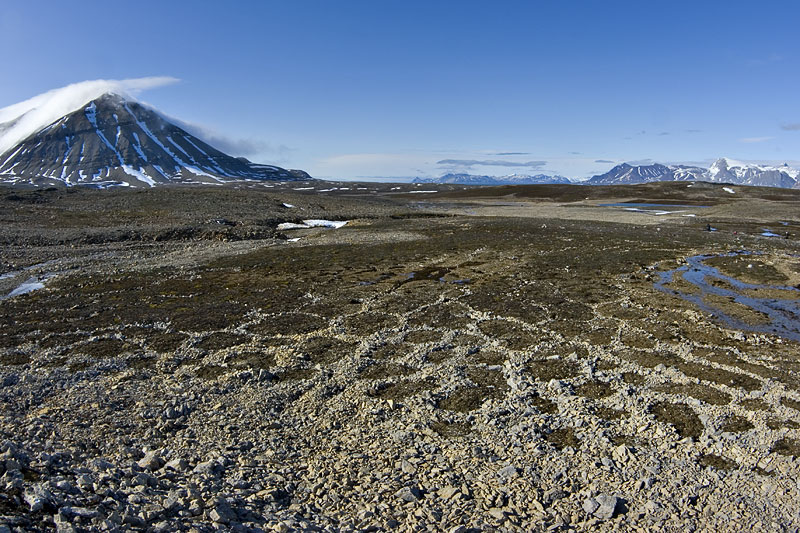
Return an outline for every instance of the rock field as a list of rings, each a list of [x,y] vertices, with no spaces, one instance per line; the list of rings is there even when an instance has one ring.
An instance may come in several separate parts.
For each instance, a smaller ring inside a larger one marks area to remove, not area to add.
[[[453,188],[427,199],[384,187],[380,191],[332,195],[289,190],[161,189],[158,194],[129,192],[0,191],[0,267],[0,513],[0,531],[448,531],[800,531],[800,344],[791,338],[733,328],[689,301],[654,287],[660,275],[698,254],[720,255],[710,263],[738,281],[772,286],[768,297],[800,302],[799,198],[736,197],[695,218],[617,213],[565,198],[557,203],[528,197],[508,209],[494,199],[460,198]],[[764,317],[738,302],[703,300],[746,324],[764,324]],[[276,229],[305,219],[348,220],[342,228]],[[648,200],[663,200],[682,184],[635,189]],[[767,223],[786,228],[790,238],[764,238],[757,231]],[[681,292],[696,290],[678,275],[666,286]],[[41,283],[44,288],[8,297],[24,283]],[[611,199],[630,188],[595,188]],[[759,255],[723,257],[730,250],[749,250]],[[783,210],[796,218],[769,219]]]

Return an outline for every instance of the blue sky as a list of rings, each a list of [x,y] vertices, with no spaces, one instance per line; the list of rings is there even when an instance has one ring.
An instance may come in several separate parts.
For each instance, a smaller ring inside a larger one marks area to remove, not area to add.
[[[237,155],[309,171],[317,177],[340,178],[434,176],[450,171],[492,174],[549,172],[580,178],[604,171],[621,161],[704,162],[720,157],[800,165],[800,48],[797,29],[800,13],[799,2],[415,2],[306,2],[81,2],[4,0],[0,8],[0,45],[5,52],[0,108],[46,91],[83,80],[170,76],[181,81],[141,93],[138,97],[170,115],[207,128]]]

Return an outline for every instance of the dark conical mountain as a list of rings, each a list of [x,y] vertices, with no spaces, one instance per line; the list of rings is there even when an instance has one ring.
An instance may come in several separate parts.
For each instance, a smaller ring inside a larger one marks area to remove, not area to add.
[[[152,109],[116,94],[107,93],[44,127],[0,155],[0,181],[16,183],[46,184],[60,182],[70,185],[84,184],[102,187],[116,185],[149,186],[171,183],[219,183],[234,180],[293,180],[311,178],[304,172],[284,169],[274,166],[253,164],[243,158],[235,158],[216,149],[174,124]],[[0,124],[0,134],[4,128],[12,126]]]

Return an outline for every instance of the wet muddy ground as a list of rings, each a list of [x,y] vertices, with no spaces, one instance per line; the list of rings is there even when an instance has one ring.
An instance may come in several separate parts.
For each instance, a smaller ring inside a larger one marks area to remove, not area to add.
[[[218,523],[203,505],[197,514],[160,511],[152,516],[173,527],[271,527],[295,519],[295,526],[347,530],[368,528],[585,529],[609,519],[618,529],[709,527],[725,530],[743,522],[796,530],[800,441],[800,349],[796,313],[800,275],[800,197],[767,189],[737,188],[737,198],[713,188],[669,184],[635,189],[600,187],[450,189],[423,199],[385,186],[369,196],[280,190],[259,191],[172,189],[138,192],[2,192],[0,296],[0,359],[2,436],[35,454],[64,452],[77,464],[101,457],[118,464],[149,448],[194,464],[225,454],[252,465],[236,473],[246,488],[221,488],[240,518]],[[696,218],[677,212],[659,216],[600,205],[617,203],[699,205]],[[0,497],[0,517],[27,513],[19,486]],[[791,302],[778,327],[763,308],[747,306],[758,298]],[[342,228],[278,229],[278,225],[309,219],[348,221]],[[620,502],[608,518],[584,504],[602,492]],[[291,496],[286,501],[262,495],[266,480]],[[701,267],[721,274],[699,282],[688,274]],[[759,234],[773,225],[790,238],[768,238]],[[44,287],[14,295],[20,285],[39,281]],[[396,498],[402,489],[419,488],[421,496]],[[43,514],[29,518],[43,527],[53,519]],[[177,418],[160,414],[187,405]],[[513,465],[514,476],[494,474]],[[462,496],[441,496],[448,486]]]

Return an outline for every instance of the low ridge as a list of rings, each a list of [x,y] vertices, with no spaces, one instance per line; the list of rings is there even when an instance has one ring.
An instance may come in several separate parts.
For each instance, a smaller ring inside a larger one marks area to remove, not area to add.
[[[440,177],[430,178],[415,178],[413,183],[438,183],[455,184],[478,185],[505,185],[550,184],[568,184],[572,182],[566,177],[556,175],[541,174],[533,175],[515,174],[504,176],[497,176],[475,175],[464,173],[449,173]]]

